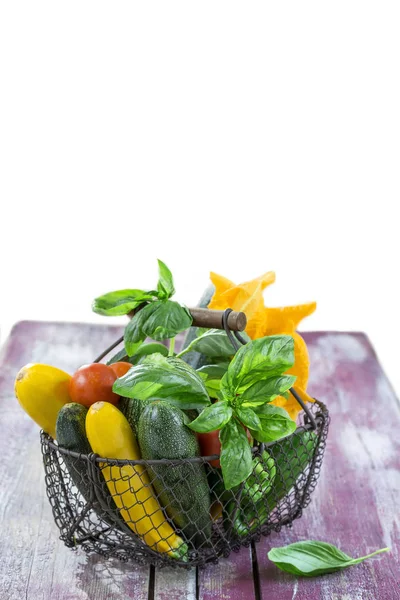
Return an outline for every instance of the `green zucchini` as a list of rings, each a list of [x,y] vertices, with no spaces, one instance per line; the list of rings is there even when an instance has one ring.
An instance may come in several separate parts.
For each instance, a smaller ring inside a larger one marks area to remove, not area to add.
[[[114,525],[119,523],[118,518],[118,511],[113,499],[108,492],[103,476],[98,471],[99,484],[91,495],[93,485],[89,476],[88,471],[89,466],[87,460],[72,457],[65,454],[61,454],[73,482],[87,503],[92,499],[93,509],[109,524]],[[86,417],[88,410],[83,405],[76,403],[68,403],[61,408],[58,414],[56,425],[56,435],[59,446],[71,451],[86,455],[90,454],[92,450],[86,435],[85,424]],[[110,519],[108,515],[112,515]]]
[[[118,404],[118,408],[123,414],[127,420],[133,432],[136,439],[138,438],[138,427],[139,419],[142,413],[147,405],[151,401],[147,400],[140,400],[132,398],[126,398],[122,397]]]
[[[77,452],[86,455],[92,452],[91,448],[86,436],[85,427],[85,421],[87,412],[87,408],[82,405],[75,403],[68,403],[63,406],[58,414],[56,425],[56,435],[59,446],[71,451]],[[62,456],[72,480],[83,497],[88,503],[90,496],[90,488],[91,486],[88,475],[88,464],[86,460],[74,458],[63,453]]]
[[[158,496],[159,501],[172,521],[185,537],[187,541],[197,547],[208,543],[211,535],[210,497],[206,474],[203,464],[191,462],[178,464],[148,465],[147,469],[154,488]],[[138,427],[138,440],[142,456],[145,460],[174,459],[185,459],[199,457],[200,451],[196,434],[187,427],[189,420],[183,411],[163,401],[156,401],[148,404],[140,417]]]

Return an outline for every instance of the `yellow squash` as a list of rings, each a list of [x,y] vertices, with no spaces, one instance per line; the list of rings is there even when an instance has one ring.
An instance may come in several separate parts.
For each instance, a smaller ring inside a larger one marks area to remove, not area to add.
[[[28,364],[21,369],[18,373],[15,382],[15,394],[20,404],[27,414],[46,432],[55,438],[56,434],[56,422],[58,413],[62,406],[71,401],[69,394],[69,383],[72,377],[65,372],[52,366],[41,364]]]
[[[123,518],[131,529],[152,549],[160,553],[165,553],[176,559],[187,561],[187,546],[175,532],[166,520],[155,495],[145,468],[141,465],[135,465],[109,466],[103,462],[101,469],[109,490]],[[97,402],[90,407],[86,419],[86,433],[93,452],[105,458],[136,460],[141,458],[136,440],[127,420],[123,414],[114,406],[106,402]]]

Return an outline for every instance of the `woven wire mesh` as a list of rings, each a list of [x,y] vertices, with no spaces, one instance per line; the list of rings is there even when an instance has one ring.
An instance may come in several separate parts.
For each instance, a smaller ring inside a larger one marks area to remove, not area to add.
[[[214,562],[272,532],[292,523],[309,503],[319,475],[329,426],[329,414],[324,404],[315,401],[310,410],[316,421],[316,429],[312,428],[309,418],[304,412],[300,414],[299,426],[292,435],[271,444],[262,444],[253,448],[253,472],[243,484],[231,490],[225,490],[218,461],[200,457],[192,459],[139,461],[120,461],[101,458],[93,454],[87,455],[78,454],[59,447],[49,435],[41,431],[41,440],[47,493],[60,534],[60,539],[69,547],[81,546],[87,553],[96,553],[125,561],[133,560],[140,564],[167,565],[189,567]]]

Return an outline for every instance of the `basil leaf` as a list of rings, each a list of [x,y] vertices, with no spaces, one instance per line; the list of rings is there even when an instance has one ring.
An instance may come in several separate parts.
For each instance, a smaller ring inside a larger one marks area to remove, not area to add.
[[[220,399],[220,379],[206,379],[205,382],[205,386],[209,395],[211,398]]]
[[[296,430],[296,423],[292,420],[287,412],[283,408],[274,406],[269,404],[265,404],[254,408],[254,410],[261,422],[261,429],[253,430],[252,428],[250,431],[253,437],[258,441],[266,443],[274,441],[288,436]]]
[[[228,366],[224,364],[211,364],[209,365],[205,365],[197,369],[197,373],[204,373],[208,375],[208,379],[221,379],[226,372]]]
[[[206,433],[220,429],[231,419],[232,413],[232,408],[225,402],[217,402],[214,404],[205,408],[197,418],[188,425],[189,428],[199,433]]]
[[[268,557],[279,569],[292,574],[300,576],[312,577],[331,573],[358,564],[363,561],[380,553],[388,551],[390,548],[384,548],[362,557],[354,559],[331,544],[323,542],[310,540],[312,541],[297,542],[280,548],[272,548],[268,553]]]
[[[124,333],[124,342],[126,351],[128,356],[132,356],[139,348],[146,337],[146,335],[143,331],[143,326],[145,322],[157,308],[158,302],[152,302],[148,304],[134,315],[126,327]]]
[[[136,364],[142,357],[157,353],[167,357],[168,353],[168,348],[162,344],[157,342],[151,342],[147,343],[144,343],[138,348],[133,356],[128,361]]]
[[[164,356],[168,356],[168,348],[161,343],[153,342],[147,343],[143,342],[137,349],[134,354],[130,357],[127,354],[125,348],[123,348],[112,357],[106,364],[110,365],[120,361],[127,362],[134,364],[138,363],[141,358],[148,355],[156,353],[162,354]]]
[[[210,403],[208,395],[203,382],[194,369],[179,359],[166,358],[160,354],[152,354],[144,359],[142,363],[133,366],[127,374],[114,382],[113,391],[122,396],[140,400],[157,399],[164,399],[173,405],[183,409],[196,408],[201,408]]]
[[[265,380],[258,381],[245,390],[240,396],[241,406],[255,406],[270,402],[280,395],[283,395],[294,383],[297,377],[289,375],[285,375],[281,376],[275,376]]]
[[[257,381],[271,377],[271,376],[281,374],[291,367],[294,362],[294,341],[292,336],[286,335],[269,336],[257,339],[250,342],[238,350],[230,364],[228,370],[221,383],[221,389],[228,398],[234,398],[239,391],[243,391]]]
[[[143,321],[142,330],[146,337],[150,337],[155,340],[162,340],[174,337],[179,333],[189,328],[192,323],[192,317],[187,308],[182,306],[175,301],[165,300],[153,302],[152,304],[154,308],[146,319]]]
[[[219,398],[220,386],[221,379],[225,373],[227,369],[227,364],[211,364],[209,365],[205,365],[197,369],[197,373],[202,377],[205,382],[205,385],[210,397],[215,398]]]
[[[106,364],[109,365],[122,361],[126,362],[130,362],[130,360],[126,352],[125,348],[123,348],[115,354],[112,358],[108,360]]]
[[[209,357],[230,357],[234,355],[235,351],[225,331],[216,329],[210,329],[203,332],[199,337],[195,338],[185,350],[185,353],[195,351],[203,354]],[[246,333],[243,337],[250,340]]]
[[[159,280],[157,286],[157,294],[159,299],[169,299],[175,292],[172,274],[168,267],[162,261],[158,259],[159,273]]]
[[[250,408],[239,407],[235,409],[235,413],[242,423],[248,428],[258,430],[262,428],[262,425],[260,420],[256,413]]]
[[[152,293],[136,289],[128,289],[124,290],[119,290],[105,294],[97,298],[93,301],[92,308],[93,311],[99,314],[109,316],[119,316],[127,314],[136,308],[142,303],[152,299]]]
[[[220,461],[225,487],[227,490],[245,481],[252,471],[253,467],[251,449],[244,429],[235,419],[231,419],[221,430],[219,436],[221,443],[221,448]]]

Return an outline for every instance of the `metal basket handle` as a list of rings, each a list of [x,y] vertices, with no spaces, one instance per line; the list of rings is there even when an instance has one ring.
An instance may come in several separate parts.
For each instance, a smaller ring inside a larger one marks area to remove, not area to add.
[[[224,329],[236,353],[240,347],[248,342],[241,336],[239,332],[244,330],[247,323],[246,313],[234,311],[228,307],[225,311],[200,308],[189,308],[193,321],[192,326],[219,329]],[[293,387],[289,391],[297,401],[305,413],[310,425],[313,430],[317,429],[317,424],[313,415]],[[122,336],[100,354],[93,362],[99,362],[110,352],[124,340],[124,336]],[[131,318],[141,307],[129,314]]]
[[[200,327],[216,329],[226,329],[228,327],[230,331],[234,331],[236,335],[240,331],[244,331],[247,324],[247,319],[245,313],[231,310],[233,309],[224,310],[215,310],[200,308],[188,308],[193,320],[192,327]],[[124,336],[122,336],[102,352],[93,362],[95,363],[101,360],[124,340]],[[131,318],[144,306],[144,304],[127,315]],[[243,344],[246,341],[240,336],[238,338]],[[236,351],[239,348],[234,346]]]

